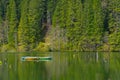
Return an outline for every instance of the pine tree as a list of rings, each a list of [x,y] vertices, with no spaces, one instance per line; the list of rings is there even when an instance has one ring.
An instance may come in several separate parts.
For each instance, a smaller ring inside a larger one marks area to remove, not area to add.
[[[85,26],[82,28],[84,29],[82,33],[81,32],[82,36],[81,36],[82,38],[80,40],[80,45],[82,46],[81,49],[85,51],[92,51],[97,50],[97,48],[100,44],[101,46],[101,40],[103,28],[102,29],[103,25],[103,21],[102,18],[103,20],[102,15],[101,2],[97,0],[88,0],[90,1],[85,1],[83,5],[84,9],[83,16],[82,16],[84,20],[82,20],[83,25],[81,26]]]
[[[28,25],[28,12],[29,0],[23,0],[21,3],[20,9],[21,7],[21,13],[20,22],[18,28],[18,46],[19,50],[24,50],[22,51],[26,50],[28,43],[29,40],[28,35],[29,30],[27,29],[29,28]]]
[[[24,1],[24,0],[20,3],[22,4],[21,9],[21,14],[20,23],[18,29],[18,34],[19,46],[20,50],[22,49],[27,50],[31,50],[35,47],[35,43],[38,43],[41,39],[42,33],[41,35],[42,25],[42,18],[44,14],[43,13],[43,1],[41,0],[35,0],[37,1],[32,0],[28,0]]]
[[[52,39],[50,43],[51,43],[51,48],[55,50],[61,50],[62,44],[61,42],[63,42],[61,38],[61,35],[65,33],[61,33],[62,28],[68,27],[66,25],[66,17],[67,19],[66,15],[67,13],[66,12],[67,8],[66,10],[66,5],[65,5],[67,1],[63,0],[60,0],[58,1],[53,14],[52,21],[52,23],[51,36],[52,34],[51,39]],[[60,6],[61,5],[63,6]]]
[[[29,41],[28,42],[33,45],[30,46],[33,47],[35,46],[35,43],[37,43],[42,40],[42,39],[44,35],[42,34],[42,30],[43,31],[45,26],[43,25],[45,24],[44,21],[46,22],[45,18],[46,20],[46,14],[47,14],[45,9],[44,11],[44,7],[46,10],[45,5],[46,7],[45,3],[47,2],[40,0],[35,0],[37,1],[31,0],[30,0],[29,4],[28,13],[28,24],[29,28],[28,26],[29,32],[28,33]]]
[[[7,8],[7,18],[9,26],[8,35],[8,44],[11,46],[15,47],[15,42],[16,38],[15,40],[17,33],[17,19],[16,8],[16,4],[14,0],[10,0],[9,3],[8,7]]]
[[[109,43],[112,51],[119,51],[120,49],[119,50],[120,46],[120,26],[119,28],[120,24],[120,18],[119,20],[120,16],[119,13],[120,15],[120,1],[118,0],[112,0],[114,1],[110,1],[109,4],[109,13],[110,11],[109,16]]]
[[[70,8],[68,13],[69,15],[68,19],[66,20],[70,20],[66,23],[69,24],[70,24],[67,28],[68,46],[72,49],[70,50],[79,51],[80,49],[80,36],[83,36],[81,34],[84,28],[83,27],[83,23],[82,25],[83,21],[82,22],[83,18],[82,20],[83,12],[83,6],[80,0],[74,0],[76,1],[71,0],[71,2],[69,3],[73,3],[69,5],[71,6],[71,10]],[[70,16],[72,18],[69,19]]]

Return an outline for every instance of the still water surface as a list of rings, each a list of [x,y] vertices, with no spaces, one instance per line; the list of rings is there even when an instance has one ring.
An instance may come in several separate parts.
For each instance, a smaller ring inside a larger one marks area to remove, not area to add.
[[[93,52],[62,52],[40,53],[30,52],[28,53],[0,53],[0,62],[1,60],[2,64],[0,64],[0,80],[120,80],[120,53],[116,53],[98,52],[99,53]],[[49,61],[21,61],[21,57],[23,57],[24,56],[39,56],[37,57],[46,56],[51,56],[53,60]]]

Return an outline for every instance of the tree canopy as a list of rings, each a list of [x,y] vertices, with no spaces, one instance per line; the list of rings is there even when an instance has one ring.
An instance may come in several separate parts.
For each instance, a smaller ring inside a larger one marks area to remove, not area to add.
[[[120,51],[120,1],[118,0],[66,0],[1,0],[0,3],[0,51]]]

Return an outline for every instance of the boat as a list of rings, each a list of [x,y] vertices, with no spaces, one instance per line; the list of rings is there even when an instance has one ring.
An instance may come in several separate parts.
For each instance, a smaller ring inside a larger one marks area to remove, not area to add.
[[[48,61],[52,60],[52,57],[51,56],[45,57],[36,57],[28,56],[24,56],[26,57],[21,57],[21,61]]]

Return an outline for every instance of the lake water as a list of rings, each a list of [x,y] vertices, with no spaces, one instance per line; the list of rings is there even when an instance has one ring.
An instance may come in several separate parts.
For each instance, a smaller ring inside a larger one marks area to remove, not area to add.
[[[27,53],[0,53],[0,62],[2,62],[0,65],[0,80],[120,80],[120,53],[96,52],[49,52],[41,53],[29,52]],[[24,56],[36,56],[40,57],[47,56],[51,56],[52,58],[52,60],[48,61],[21,61],[21,57],[23,57]]]

